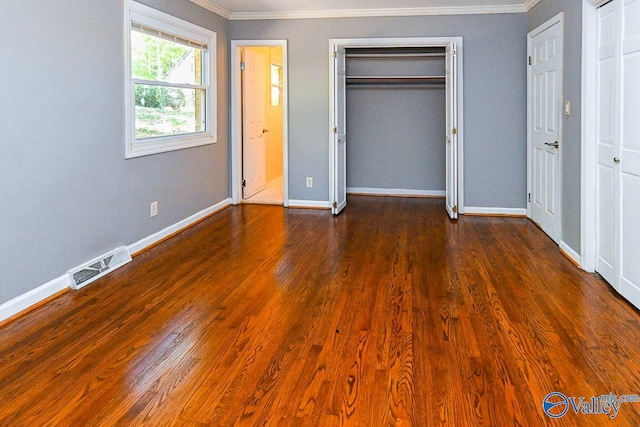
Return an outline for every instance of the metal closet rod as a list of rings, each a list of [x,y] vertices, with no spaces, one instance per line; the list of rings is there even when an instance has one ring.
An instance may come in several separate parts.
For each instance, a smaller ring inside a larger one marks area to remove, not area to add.
[[[375,82],[428,82],[445,82],[445,76],[346,76],[347,80],[353,82],[368,82],[366,83]]]

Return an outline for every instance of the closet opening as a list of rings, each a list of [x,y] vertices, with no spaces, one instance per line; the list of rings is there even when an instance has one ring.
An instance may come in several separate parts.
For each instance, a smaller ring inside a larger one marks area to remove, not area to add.
[[[425,197],[441,197],[447,199],[447,210],[453,219],[462,212],[461,193],[462,174],[458,174],[462,158],[461,105],[461,73],[457,73],[461,58],[461,38],[449,39],[428,39],[332,40],[331,107],[332,126],[330,150],[331,158],[330,188],[334,214],[338,214],[346,205],[346,194]]]

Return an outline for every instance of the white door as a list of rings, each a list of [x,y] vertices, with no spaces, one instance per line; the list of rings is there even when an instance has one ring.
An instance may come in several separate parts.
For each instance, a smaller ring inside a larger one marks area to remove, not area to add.
[[[614,0],[598,10],[598,99],[597,178],[598,203],[597,210],[597,270],[617,291],[640,309],[640,222],[637,217],[640,210],[640,105],[640,82],[638,78],[640,74],[640,0]]]
[[[562,81],[563,31],[561,22],[556,22],[542,31],[534,30],[529,36],[529,54],[531,63],[528,81],[529,88],[530,164],[530,188],[529,203],[531,219],[539,225],[555,242],[559,243],[560,233],[560,115],[562,101]]]
[[[616,107],[619,103],[617,90],[618,72],[617,64],[619,39],[616,35],[616,28],[618,24],[618,17],[617,2],[611,2],[599,9],[598,45],[599,49],[598,68],[598,120],[597,153],[598,164],[597,171],[597,181],[599,197],[597,210],[598,226],[597,239],[598,243],[597,270],[610,284],[619,289],[617,268],[619,223],[616,217],[617,208],[614,203],[618,200],[618,182],[615,172],[616,142],[618,138],[619,131],[616,123],[618,115]]]
[[[242,74],[243,146],[243,198],[249,198],[266,188],[266,171],[265,122],[265,70],[266,62],[264,56],[248,48],[244,48],[243,53],[244,70]]]
[[[445,75],[446,97],[446,185],[446,209],[450,217],[453,219],[458,219],[458,178],[457,174],[458,154],[458,128],[457,95],[457,69],[456,46],[454,42],[446,46],[446,70]]]
[[[333,191],[334,199],[332,202],[332,213],[336,215],[340,213],[346,206],[347,202],[346,179],[346,151],[347,143],[346,120],[346,53],[345,49],[338,46],[334,56],[334,85],[335,91],[334,95],[335,115],[333,119],[333,143],[332,164],[334,176],[334,187]]]
[[[637,307],[640,307],[640,116],[640,0],[626,0],[622,3],[621,60],[621,86],[619,91],[621,98],[621,134],[617,158],[614,162],[619,174],[620,190],[620,293]]]

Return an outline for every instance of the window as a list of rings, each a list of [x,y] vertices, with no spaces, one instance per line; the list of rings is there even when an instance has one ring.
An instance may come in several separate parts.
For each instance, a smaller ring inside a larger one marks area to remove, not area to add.
[[[271,106],[278,107],[282,106],[283,98],[283,67],[275,64],[271,64]]]
[[[215,86],[216,33],[132,1],[128,1],[126,25],[126,96],[127,124],[126,157],[130,158],[208,144],[216,142]]]

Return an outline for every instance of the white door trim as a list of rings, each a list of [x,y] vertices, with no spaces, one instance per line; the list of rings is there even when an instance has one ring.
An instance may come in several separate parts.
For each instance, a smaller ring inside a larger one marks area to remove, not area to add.
[[[333,67],[333,53],[337,47],[352,48],[362,48],[369,47],[373,48],[394,47],[443,47],[455,42],[457,51],[456,57],[458,74],[457,84],[458,94],[457,98],[458,112],[458,160],[457,164],[458,172],[458,213],[464,214],[464,147],[463,86],[463,37],[416,37],[414,38],[367,38],[329,39],[329,64],[330,85],[329,89],[330,103],[329,117],[335,117],[337,106],[334,98],[335,86]],[[328,129],[329,153],[329,201],[336,200],[334,193],[336,175],[333,166],[333,126],[330,122]]]
[[[532,118],[533,112],[532,105],[533,95],[531,90],[532,84],[532,68],[529,64],[527,67],[527,196],[527,218],[532,219],[532,213],[531,202],[529,197],[533,192],[532,186],[533,178],[533,142],[532,137],[533,122]],[[558,123],[558,141],[560,145],[558,152],[558,166],[559,172],[557,175],[558,208],[555,217],[556,225],[558,232],[558,244],[561,245],[563,241],[562,224],[562,188],[563,154],[563,134],[562,105],[557,105]],[[563,50],[564,55],[564,13],[561,12],[550,19],[527,34],[527,58],[533,57],[532,46],[532,39],[536,36],[555,25],[559,24],[561,29]],[[562,104],[563,96],[563,87],[564,57],[559,58],[560,66],[558,72],[560,77],[560,81],[558,87],[560,102]]]
[[[597,39],[598,17],[597,6],[593,6],[591,0],[584,0],[582,10],[583,14],[582,31],[582,100],[581,104],[582,116],[582,143],[581,151],[582,155],[581,198],[581,267],[588,272],[594,272],[597,264],[597,142],[597,125],[596,120],[586,120],[598,116],[597,112],[598,50]]]
[[[231,122],[230,126],[231,152],[231,195],[232,203],[236,205],[242,202],[242,114],[241,91],[241,72],[240,68],[241,48],[248,47],[278,46],[282,48],[283,86],[283,160],[284,196],[284,207],[289,207],[289,178],[288,145],[288,63],[287,40],[231,40],[231,47]]]

